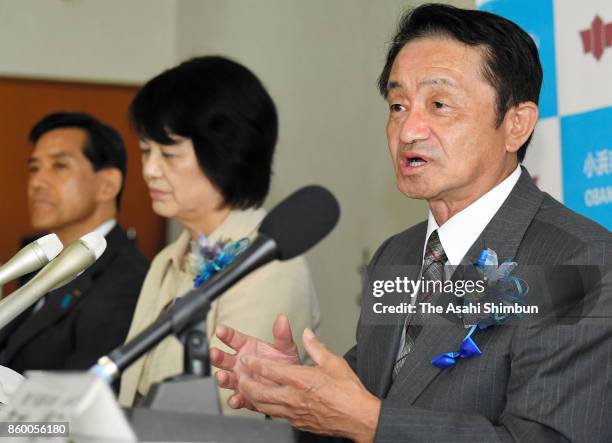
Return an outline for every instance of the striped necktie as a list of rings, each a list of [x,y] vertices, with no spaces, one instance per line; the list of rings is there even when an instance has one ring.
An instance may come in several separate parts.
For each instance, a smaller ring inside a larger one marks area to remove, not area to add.
[[[427,281],[443,281],[444,264],[447,260],[447,258],[439,238],[437,230],[434,230],[429,237],[426,247],[422,268],[423,284]],[[419,308],[415,314],[408,314],[404,324],[404,341],[393,368],[393,372],[392,376],[393,380],[397,377],[409,353],[413,350],[417,337],[421,331],[423,316]],[[418,295],[416,303],[417,309],[419,304],[429,300],[432,294],[421,291]]]

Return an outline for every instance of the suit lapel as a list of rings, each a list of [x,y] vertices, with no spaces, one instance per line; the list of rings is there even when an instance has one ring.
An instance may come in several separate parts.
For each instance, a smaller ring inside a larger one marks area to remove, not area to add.
[[[482,249],[489,248],[496,252],[500,263],[507,259],[513,259],[516,255],[526,231],[533,220],[543,201],[545,194],[536,187],[525,167],[521,167],[523,172],[514,188],[486,228],[469,250],[464,259],[464,263],[475,264]]]
[[[29,318],[25,319],[23,323],[13,332],[8,342],[5,353],[5,361],[9,362],[17,352],[31,340],[51,325],[55,323],[72,311],[82,298],[86,296],[98,275],[106,270],[113,260],[122,241],[127,241],[121,228],[117,225],[106,237],[107,243],[107,249],[97,262],[75,279],[64,286],[48,293],[43,306]]]
[[[431,364],[432,359],[441,354],[448,352],[456,351],[468,331],[458,322],[449,322],[445,324],[440,324],[440,318],[436,324],[425,324],[416,341],[414,349],[406,358],[404,365],[390,389],[388,397],[401,397],[403,401],[412,404],[442,370]]]
[[[366,369],[367,379],[366,386],[376,395],[380,397],[385,397],[391,385],[391,376],[397,353],[399,347],[405,319],[405,316],[398,315],[395,324],[374,326],[371,334],[368,334],[362,349],[367,350],[364,356],[366,363]],[[408,275],[409,279],[418,279],[418,270],[412,275]]]
[[[470,248],[464,259],[463,264],[475,264],[482,249],[489,248],[496,252],[500,261],[514,258],[527,229],[541,205],[544,195],[533,183],[526,169],[522,166],[522,173],[516,185],[488,225]],[[425,324],[416,342],[413,352],[406,357],[406,361],[395,382],[391,387],[388,396],[402,398],[404,402],[414,403],[420,395],[442,370],[432,364],[430,360],[443,353],[457,351],[461,342],[468,331],[460,321],[441,324],[444,320],[438,317],[435,324]],[[476,332],[473,336],[478,343],[478,335],[487,334],[485,330]],[[394,353],[399,345],[397,338]]]
[[[371,392],[380,397],[385,397],[391,384],[391,374],[399,346],[404,323],[405,316],[397,315],[393,324],[377,324],[361,329],[367,333],[361,335],[359,339],[358,365],[360,376],[366,386]],[[426,222],[401,246],[398,253],[378,262],[373,266],[396,266],[400,265],[410,266],[408,273],[413,275],[405,275],[410,279],[417,279],[420,268],[426,232]],[[372,295],[364,292],[364,298]],[[369,305],[364,303],[364,307]]]

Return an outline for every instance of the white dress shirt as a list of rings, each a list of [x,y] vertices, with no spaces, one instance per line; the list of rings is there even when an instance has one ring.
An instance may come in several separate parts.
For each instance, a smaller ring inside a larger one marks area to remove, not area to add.
[[[101,235],[105,237],[109,234],[112,229],[116,226],[117,222],[116,218],[111,218],[93,230],[96,232]]]
[[[427,231],[425,245],[431,233],[437,229],[440,241],[448,259],[446,264],[454,266],[459,265],[466,254],[507,198],[518,181],[521,174],[521,169],[519,164],[516,169],[504,180],[477,200],[461,211],[454,215],[441,226],[438,225],[431,211],[429,210]],[[425,246],[423,253],[423,259],[425,253]]]

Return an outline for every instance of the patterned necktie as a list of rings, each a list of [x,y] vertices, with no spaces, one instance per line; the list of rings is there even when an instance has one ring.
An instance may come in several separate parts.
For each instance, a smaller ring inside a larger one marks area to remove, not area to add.
[[[434,230],[429,237],[426,247],[422,268],[423,284],[427,281],[443,281],[444,263],[448,260],[441,244],[437,230]],[[393,380],[397,377],[409,353],[413,350],[417,337],[422,329],[421,325],[422,321],[414,321],[418,319],[422,320],[423,316],[419,308],[415,314],[409,314],[406,318],[404,326],[404,342],[393,368],[393,372],[392,376]],[[428,300],[432,294],[421,291],[418,295],[416,302],[417,309],[420,303]]]

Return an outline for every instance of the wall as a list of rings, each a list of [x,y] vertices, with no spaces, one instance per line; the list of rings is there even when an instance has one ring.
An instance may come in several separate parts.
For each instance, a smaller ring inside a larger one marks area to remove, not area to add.
[[[161,70],[174,64],[175,54],[177,0],[0,0],[0,75],[38,78],[135,84],[141,83]]]

